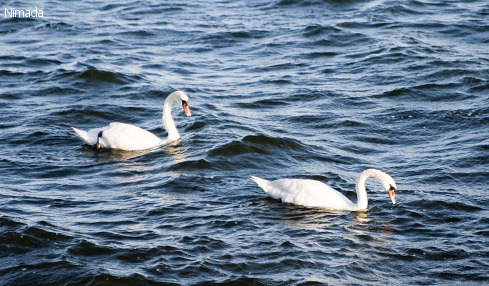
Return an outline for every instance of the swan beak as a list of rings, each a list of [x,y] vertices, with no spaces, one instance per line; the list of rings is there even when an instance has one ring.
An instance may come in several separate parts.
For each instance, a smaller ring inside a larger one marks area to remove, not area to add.
[[[183,101],[182,104],[182,106],[186,116],[191,116],[191,112],[187,102],[185,101]]]
[[[388,190],[388,194],[392,202],[392,204],[396,204],[395,192],[395,188],[392,188]]]

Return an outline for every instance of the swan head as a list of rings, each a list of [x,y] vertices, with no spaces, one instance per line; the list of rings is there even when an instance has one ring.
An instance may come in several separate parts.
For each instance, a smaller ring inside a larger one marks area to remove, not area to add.
[[[392,204],[396,204],[396,200],[395,196],[396,188],[392,186],[387,191],[390,198],[392,202]]]
[[[395,192],[397,191],[397,186],[393,178],[389,175],[379,170],[373,169],[368,169],[363,172],[362,171],[361,177],[365,178],[370,177],[376,178],[382,185],[385,190],[388,194],[390,199],[393,204],[396,204]]]
[[[391,200],[392,204],[396,204],[396,200],[395,195],[397,188],[396,184],[392,177],[387,174],[384,173],[384,175],[381,181],[384,188],[387,192]]]
[[[191,116],[191,112],[188,103],[189,99],[188,95],[184,92],[180,90],[172,92],[169,96],[170,99],[170,97],[175,101],[180,101],[183,109],[186,116]]]
[[[396,193],[397,189],[396,182],[395,183],[393,178],[385,173],[383,173],[381,178],[380,181],[382,182],[382,186],[383,186],[390,198],[393,205],[397,204],[396,203]]]

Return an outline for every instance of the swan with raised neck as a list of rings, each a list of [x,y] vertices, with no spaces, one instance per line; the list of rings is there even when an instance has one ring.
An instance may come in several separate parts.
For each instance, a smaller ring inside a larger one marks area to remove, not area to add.
[[[116,122],[111,123],[107,126],[99,128],[95,128],[88,131],[84,131],[74,127],[72,127],[76,134],[82,141],[96,149],[103,148],[109,148],[129,151],[144,150],[158,147],[172,143],[181,139],[171,114],[172,105],[176,102],[180,102],[185,114],[191,117],[191,113],[188,105],[189,97],[182,91],[174,91],[166,99],[163,105],[163,112],[162,119],[164,127],[168,134],[166,139],[161,139],[152,133],[134,125]]]

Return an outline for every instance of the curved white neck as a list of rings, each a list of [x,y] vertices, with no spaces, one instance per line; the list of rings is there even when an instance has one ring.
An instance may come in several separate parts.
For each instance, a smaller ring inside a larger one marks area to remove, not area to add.
[[[359,210],[363,209],[367,209],[368,205],[368,201],[365,183],[368,178],[374,178],[378,180],[383,185],[388,181],[388,175],[381,171],[374,169],[367,169],[360,174],[358,178],[356,183],[357,201],[356,208]]]
[[[174,141],[179,139],[180,137],[174,121],[172,117],[171,110],[173,103],[179,100],[178,96],[174,96],[170,95],[165,101],[163,107],[163,113],[162,118],[163,124],[167,132],[167,141]]]

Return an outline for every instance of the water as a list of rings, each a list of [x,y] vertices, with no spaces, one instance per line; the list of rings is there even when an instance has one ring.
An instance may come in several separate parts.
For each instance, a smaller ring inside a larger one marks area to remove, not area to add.
[[[376,1],[291,0],[273,1],[187,1],[183,3],[161,1],[68,1],[44,0],[35,5],[44,12],[41,18],[0,18],[0,171],[0,285],[152,285],[156,284],[283,285],[469,285],[489,283],[489,217],[487,191],[489,168],[489,4],[485,1],[380,0]],[[374,167],[393,175],[399,188],[395,207],[376,182],[368,182],[369,208],[367,212],[335,212],[284,204],[269,198],[249,179],[250,174],[268,178],[311,178],[325,182],[355,201],[354,183],[360,171]],[[178,145],[147,152],[95,151],[83,146],[69,127],[88,129],[116,121],[134,124],[164,137],[160,110],[165,97],[177,88],[188,92],[193,116],[188,118],[176,107],[173,113],[183,139]],[[0,8],[34,9],[30,1],[6,1]]]

